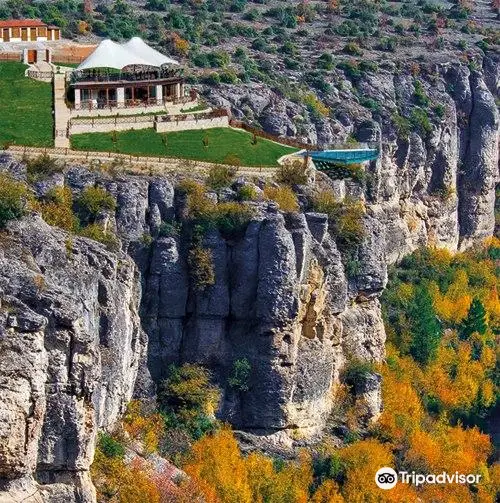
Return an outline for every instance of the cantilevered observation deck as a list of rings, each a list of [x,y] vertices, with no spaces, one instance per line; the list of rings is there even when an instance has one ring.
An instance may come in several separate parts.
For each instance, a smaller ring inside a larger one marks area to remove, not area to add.
[[[301,153],[302,156],[311,158],[315,166],[319,170],[329,170],[339,165],[357,164],[370,161],[375,160],[379,157],[380,153],[378,149],[368,149],[344,149],[336,150],[314,151],[305,151]]]

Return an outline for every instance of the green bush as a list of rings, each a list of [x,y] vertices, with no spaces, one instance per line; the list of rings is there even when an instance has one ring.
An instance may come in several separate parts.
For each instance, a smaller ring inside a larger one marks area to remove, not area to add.
[[[190,279],[194,289],[199,292],[204,291],[207,287],[215,284],[215,272],[212,251],[198,244],[195,244],[189,249],[187,263],[188,261]]]
[[[414,85],[414,97],[416,104],[422,107],[428,107],[430,103],[430,100],[426,93],[423,85],[421,81],[417,80],[415,80]]]
[[[327,214],[329,218],[330,229],[335,238],[340,249],[347,252],[351,252],[361,244],[365,235],[365,231],[363,223],[364,208],[362,203],[351,198],[346,198],[342,201],[337,201],[331,191],[322,191],[314,196],[311,201],[314,211]]]
[[[235,202],[225,202],[217,204],[215,215],[215,222],[223,237],[228,238],[237,238],[243,235],[254,213],[253,209],[251,207]]]
[[[381,108],[381,107],[380,103],[376,100],[372,98],[366,97],[361,97],[359,101],[361,105],[370,110],[373,112],[380,112]]]
[[[221,165],[215,165],[210,168],[208,176],[206,180],[207,185],[214,190],[218,190],[222,188],[227,187],[234,181],[237,171],[235,167],[231,166]]]
[[[220,82],[228,84],[235,84],[239,81],[238,75],[234,69],[230,68],[227,68],[220,72],[219,73],[219,78]]]
[[[323,53],[318,59],[316,63],[316,66],[321,69],[329,71],[333,69],[334,65],[334,61],[333,56],[329,53]]]
[[[150,233],[146,232],[144,233],[143,233],[140,239],[141,242],[144,246],[148,247],[152,244],[154,240]]]
[[[251,370],[251,366],[249,362],[246,358],[241,358],[243,359],[238,359],[233,362],[232,371],[231,375],[228,380],[228,383],[230,387],[239,391],[249,391],[249,385],[248,383],[250,375]]]
[[[392,117],[393,122],[398,133],[402,138],[406,139],[409,137],[411,130],[411,126],[409,121],[403,116],[397,113],[395,113]]]
[[[188,432],[196,439],[214,428],[213,415],[217,409],[220,399],[220,392],[211,382],[211,375],[209,371],[200,365],[192,364],[184,364],[181,366],[171,365],[168,370],[168,376],[160,383],[158,391],[158,401],[160,409],[166,418],[167,426],[179,428]]]
[[[356,389],[360,387],[365,383],[366,379],[369,375],[374,373],[376,370],[374,363],[364,360],[354,358],[349,361],[348,362],[343,372],[343,379],[346,384]]]
[[[104,229],[101,225],[94,223],[82,228],[79,232],[79,234],[84,237],[100,242],[105,245],[108,249],[116,251],[119,247],[119,243],[116,236],[112,232],[106,231]]]
[[[104,189],[96,186],[91,186],[84,189],[77,200],[77,206],[82,215],[85,220],[89,220],[91,221],[97,217],[100,212],[105,211],[114,211],[116,207],[116,199]]]
[[[435,114],[439,119],[443,119],[445,115],[445,110],[446,112],[445,106],[441,104],[436,104],[433,108],[433,110]]]
[[[123,458],[125,454],[125,449],[123,445],[109,434],[105,432],[99,432],[98,439],[98,447],[105,456],[109,458]]]
[[[354,42],[349,42],[344,46],[343,51],[344,52],[351,55],[359,56],[363,54],[363,52],[359,46]]]
[[[32,159],[26,161],[26,165],[28,177],[28,180],[33,183],[37,181],[48,177],[55,173],[59,173],[63,171],[63,168],[57,163],[56,159],[52,158],[46,154],[42,154],[36,158]]]
[[[276,178],[277,182],[287,185],[303,185],[307,183],[306,164],[302,161],[298,160],[293,162],[288,162],[279,166],[276,174]]]
[[[337,64],[337,68],[341,69],[345,73],[346,77],[355,82],[356,82],[362,78],[363,74],[356,61],[350,60],[352,61],[342,61]]]
[[[178,185],[178,190],[187,194],[188,218],[193,226],[200,226],[204,229],[211,228],[218,228],[223,236],[227,238],[236,238],[244,232],[254,212],[252,208],[236,202],[226,202],[217,204],[207,197],[205,187],[197,182],[187,180]],[[206,280],[210,278],[207,253],[202,253],[201,240],[199,236],[195,236],[194,240],[197,244],[193,252],[193,264],[198,255],[203,264],[200,273],[200,277],[195,278],[194,284],[204,285]],[[229,183],[230,168],[223,166],[217,166],[213,171],[212,184],[217,187],[224,186]]]
[[[299,205],[297,197],[293,190],[287,186],[273,187],[267,186],[264,190],[264,197],[277,203],[280,209],[285,212],[295,212],[299,210]]]
[[[253,201],[257,199],[257,191],[255,187],[251,185],[245,185],[238,189],[237,198],[240,201]]]
[[[34,206],[35,210],[40,211],[44,220],[50,225],[59,227],[68,231],[73,232],[78,230],[80,223],[73,211],[73,196],[70,188],[65,186],[51,188],[45,196],[43,202],[37,202]]]
[[[13,178],[6,174],[0,174],[0,229],[4,228],[9,220],[21,218],[25,214],[26,206],[29,200],[29,193],[26,185],[13,179]]]
[[[177,222],[162,222],[160,225],[158,233],[160,237],[177,237],[180,233],[181,229],[181,225]]]
[[[432,130],[432,125],[430,121],[429,117],[426,111],[419,108],[415,108],[412,112],[409,119],[411,126],[417,130],[422,135],[428,135]]]

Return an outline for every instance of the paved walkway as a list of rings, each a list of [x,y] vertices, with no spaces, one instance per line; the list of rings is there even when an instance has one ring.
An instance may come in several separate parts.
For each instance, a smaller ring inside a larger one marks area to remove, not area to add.
[[[70,111],[66,104],[66,96],[65,73],[60,74],[54,74],[53,84],[54,98],[54,118],[55,122],[54,141],[55,147],[62,148],[70,148],[70,142],[68,136],[68,126],[70,118]]]
[[[116,165],[118,169],[122,169],[126,172],[136,174],[158,174],[171,172],[182,173],[197,172],[201,174],[207,174],[208,170],[217,164],[176,158],[136,156],[111,152],[92,152],[71,150],[70,148],[46,148],[32,147],[10,146],[6,151],[19,159],[37,157],[43,154],[47,154],[51,157],[69,162],[95,166],[96,168],[108,166],[112,163]],[[238,175],[269,178],[275,175],[278,167],[238,167]]]

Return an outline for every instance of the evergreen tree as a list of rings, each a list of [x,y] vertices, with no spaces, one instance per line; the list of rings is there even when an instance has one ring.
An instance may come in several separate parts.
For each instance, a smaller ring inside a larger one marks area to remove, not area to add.
[[[442,335],[442,331],[440,323],[436,316],[431,296],[425,287],[421,287],[416,290],[414,298],[410,306],[412,341],[410,345],[410,353],[415,360],[421,364],[425,365],[434,359],[436,355]]]
[[[472,334],[476,332],[482,335],[486,333],[488,326],[486,320],[486,312],[483,304],[478,298],[474,298],[467,316],[462,323],[460,334],[461,339],[468,339]]]

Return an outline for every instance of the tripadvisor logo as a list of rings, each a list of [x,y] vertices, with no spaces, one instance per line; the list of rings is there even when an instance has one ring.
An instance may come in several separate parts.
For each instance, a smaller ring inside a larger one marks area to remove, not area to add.
[[[376,472],[375,477],[375,481],[378,487],[385,490],[391,489],[395,487],[397,483],[398,479],[397,473],[394,469],[387,467],[383,467]]]
[[[420,474],[413,472],[400,471],[398,478],[398,473],[393,469],[389,467],[383,467],[378,470],[375,475],[375,482],[378,487],[385,490],[391,489],[395,487],[399,480],[402,483],[418,486],[425,484],[475,484],[480,483],[481,475],[473,474],[461,474],[457,472],[450,474],[443,472],[439,474]]]

